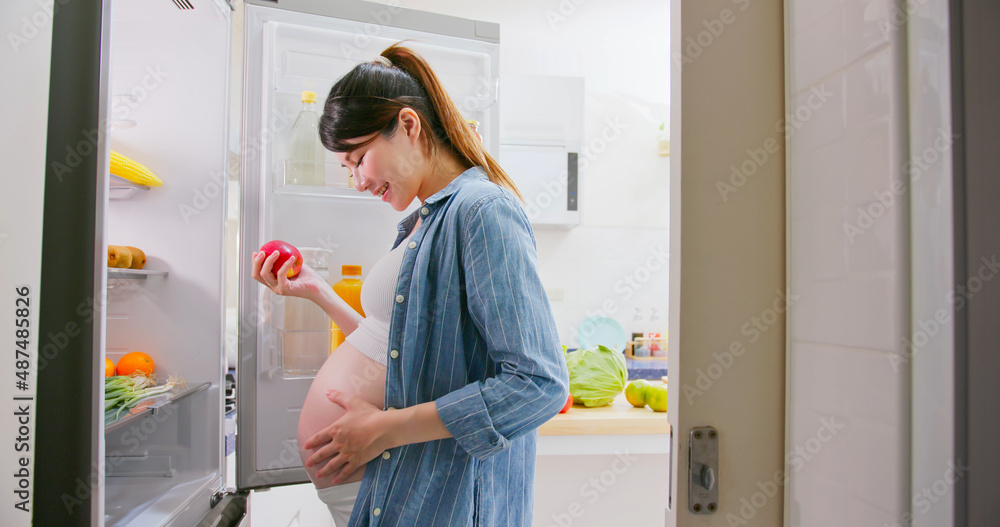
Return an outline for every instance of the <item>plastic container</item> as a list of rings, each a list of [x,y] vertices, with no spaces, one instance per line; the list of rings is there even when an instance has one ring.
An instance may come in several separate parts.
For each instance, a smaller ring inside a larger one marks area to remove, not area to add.
[[[325,186],[325,163],[326,151],[320,140],[318,130],[319,115],[316,111],[316,93],[311,91],[303,91],[301,96],[302,108],[292,127],[289,145],[289,157],[285,177],[285,184],[315,186]]]
[[[363,283],[361,279],[362,269],[361,265],[342,265],[342,279],[333,285],[333,289],[340,297],[360,314],[364,317],[364,312],[361,303],[361,291]],[[331,328],[332,332],[330,346],[331,352],[337,348],[344,340],[345,336],[335,323],[331,321]]]
[[[311,301],[296,297],[279,297],[275,295],[273,301],[276,305],[276,316],[272,316],[272,321],[279,333],[281,345],[281,360],[283,376],[287,378],[297,378],[313,376],[317,373],[329,355],[330,325],[330,318],[320,307]],[[299,250],[303,257],[304,263],[313,269],[323,278],[328,281],[328,262],[332,251],[326,249],[301,247]]]

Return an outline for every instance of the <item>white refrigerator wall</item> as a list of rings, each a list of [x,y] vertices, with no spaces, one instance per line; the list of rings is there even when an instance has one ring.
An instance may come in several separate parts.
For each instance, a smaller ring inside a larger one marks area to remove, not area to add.
[[[817,526],[898,525],[909,511],[910,449],[910,365],[898,355],[903,338],[909,338],[909,209],[902,169],[907,150],[905,29],[897,22],[894,4],[848,0],[840,2],[789,1],[787,7],[788,145],[788,279],[791,295],[798,295],[789,311],[786,451],[792,478],[786,490],[787,524]]]

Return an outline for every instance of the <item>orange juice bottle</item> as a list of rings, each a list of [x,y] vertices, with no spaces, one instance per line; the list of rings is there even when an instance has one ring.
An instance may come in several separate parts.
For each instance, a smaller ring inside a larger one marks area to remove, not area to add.
[[[342,265],[342,279],[333,285],[333,290],[363,317],[364,314],[361,303],[361,291],[363,282],[360,278],[363,268],[359,265]],[[344,341],[345,337],[344,333],[331,320],[331,327],[332,331],[331,340],[331,353]]]

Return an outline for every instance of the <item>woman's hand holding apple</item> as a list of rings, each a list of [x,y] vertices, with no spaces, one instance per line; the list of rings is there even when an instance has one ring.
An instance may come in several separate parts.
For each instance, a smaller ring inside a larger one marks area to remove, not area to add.
[[[279,256],[279,251],[275,250],[270,255],[263,252],[253,252],[252,277],[278,295],[299,297],[311,300],[317,299],[324,290],[331,287],[317,273],[305,264],[301,264],[301,271],[292,279],[287,278],[288,273],[295,263],[294,258],[288,258],[276,272],[272,269]]]

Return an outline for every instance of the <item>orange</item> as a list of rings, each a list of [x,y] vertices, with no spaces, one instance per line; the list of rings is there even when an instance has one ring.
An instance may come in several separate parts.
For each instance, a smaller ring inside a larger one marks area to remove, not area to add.
[[[105,376],[110,377],[115,375],[116,369],[115,364],[108,358],[106,358],[105,367]]]
[[[646,402],[650,409],[656,412],[668,412],[668,393],[667,386],[659,383],[653,383],[647,388],[646,395]]]
[[[625,390],[626,400],[634,407],[641,408],[646,405],[646,396],[650,383],[642,378],[629,383]]]
[[[150,356],[141,352],[130,352],[122,357],[118,362],[116,368],[117,375],[132,375],[136,373],[142,373],[148,375],[152,374],[154,369],[154,362]]]

